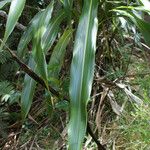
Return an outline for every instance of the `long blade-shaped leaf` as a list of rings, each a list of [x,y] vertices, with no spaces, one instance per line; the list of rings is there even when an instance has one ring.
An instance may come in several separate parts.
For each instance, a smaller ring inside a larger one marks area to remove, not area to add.
[[[38,69],[40,74],[44,80],[48,87],[47,75],[48,77],[47,70],[47,65],[44,52],[42,40],[44,34],[46,30],[51,17],[52,12],[53,8],[53,1],[52,1],[48,8],[49,9],[47,9],[42,13],[40,18],[37,23],[35,21],[34,23],[33,30],[34,28],[33,32],[34,36],[33,43],[33,55]]]
[[[43,34],[42,42],[42,46],[44,50],[45,51],[47,52],[50,48],[52,44],[53,44],[56,37],[58,33],[60,24],[65,17],[65,15],[64,11],[60,11],[50,22],[50,24],[48,25],[44,35]]]
[[[0,9],[2,9],[7,3],[11,2],[11,0],[4,0],[0,2]]]
[[[1,50],[2,48],[10,35],[12,32],[22,12],[24,7],[25,3],[26,0],[12,0],[11,5],[9,11],[8,17],[6,25],[6,29],[3,42],[1,46]]]
[[[35,89],[35,84],[36,84],[34,80],[30,77],[27,74],[24,81],[25,84],[24,88],[22,92],[22,98],[21,96],[22,106],[22,115],[24,119],[27,115],[30,109],[34,93]],[[48,26],[47,31],[46,30],[45,35],[48,31],[48,35],[47,38],[48,36],[47,42],[48,40],[50,41],[47,46],[48,46],[50,49],[52,45],[55,40],[58,33],[58,29],[61,21],[62,21],[63,17],[61,19],[60,14],[58,15],[56,15],[55,19],[50,21],[50,25],[52,26]],[[33,70],[37,73],[39,74],[37,67],[38,66],[34,63],[34,65],[29,67],[32,67],[32,71]],[[35,62],[32,59],[32,56],[29,61],[29,65],[31,61]],[[33,20],[35,21],[33,22],[38,23],[38,20],[36,19]],[[46,52],[48,51],[44,50],[44,54],[46,54]],[[39,14],[38,17],[39,18],[40,18]],[[27,93],[28,91],[28,95],[27,97]],[[61,16],[63,16],[62,14]],[[29,89],[31,90],[28,90]]]
[[[150,45],[150,23],[146,22],[143,20],[139,18],[134,15],[133,17],[135,18],[137,27],[138,27],[142,34],[145,40],[149,47]]]
[[[130,19],[130,21],[131,21],[138,27],[144,38],[147,44],[150,46],[150,23],[147,22],[140,18],[134,13],[133,12],[128,10],[129,9],[125,10],[114,9],[115,12],[117,12],[122,15],[129,18],[124,18],[126,19]]]
[[[71,11],[73,3],[73,0],[64,0],[63,2],[66,14],[67,18],[68,16],[68,21],[71,21]]]
[[[41,10],[40,12],[36,14],[30,22],[29,25],[25,30],[19,42],[17,49],[18,56],[21,58],[25,55],[25,48],[26,48],[28,43],[30,42],[33,37],[33,23],[38,22],[41,16],[42,12]]]
[[[53,4],[52,6],[53,2],[52,4],[48,5],[46,9],[43,11],[43,10],[36,14],[30,22],[29,25],[23,34],[18,45],[17,51],[19,56],[20,56],[21,59],[23,57],[25,53],[25,49],[27,45],[31,40],[33,37],[33,28],[34,24],[37,24],[41,18],[41,16],[43,12],[48,14],[45,19],[46,20],[45,24],[48,25],[50,21],[51,16],[53,8]]]
[[[80,150],[82,145],[86,130],[87,118],[87,114],[86,109],[87,103],[90,98],[90,96],[92,84],[94,72],[95,56],[96,43],[97,27],[97,7],[98,1],[96,0],[84,0],[84,5],[77,32],[76,35],[73,57],[71,68],[71,72],[70,91],[70,96],[71,100],[70,105],[70,111],[71,113],[69,127],[68,131],[69,137],[69,144],[70,150]]]
[[[21,97],[21,107],[22,117],[24,120],[27,115],[30,109],[32,102],[33,97],[34,95],[36,84],[36,83],[31,77],[26,74],[25,77],[24,82],[24,86]],[[36,65],[33,58],[31,56],[29,62],[28,66],[32,69],[37,72],[36,69]]]
[[[54,49],[50,59],[50,61],[48,65],[48,70],[49,78],[57,78],[59,74],[61,67],[63,63],[65,52],[67,46],[69,42],[71,37],[72,37],[73,30],[72,29],[68,29],[68,31],[67,29],[59,40],[57,44]]]

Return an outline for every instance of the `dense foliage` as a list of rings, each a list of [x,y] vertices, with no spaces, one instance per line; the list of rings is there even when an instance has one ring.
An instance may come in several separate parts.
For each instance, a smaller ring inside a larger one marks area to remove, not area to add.
[[[62,149],[79,150],[84,149],[149,149],[150,141],[150,107],[149,96],[150,78],[149,74],[150,38],[150,4],[149,0],[122,0],[118,1],[100,0],[54,0],[0,0],[0,40],[1,44],[0,49],[0,120],[0,146],[3,149]]]

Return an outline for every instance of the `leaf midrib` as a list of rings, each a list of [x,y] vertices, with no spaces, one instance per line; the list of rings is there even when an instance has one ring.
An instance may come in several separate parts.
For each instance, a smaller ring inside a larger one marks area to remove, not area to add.
[[[81,100],[82,87],[83,83],[84,68],[85,63],[84,65],[85,61],[85,55],[87,47],[88,36],[89,34],[90,18],[92,9],[91,10],[92,6],[92,0],[90,2],[90,7],[88,17],[89,15],[88,20],[87,31],[86,29],[87,33],[86,31],[87,34],[84,46],[84,49],[83,54],[84,52],[83,58],[82,69],[83,67],[81,75],[81,84],[80,85],[81,89],[79,95],[79,99]],[[80,109],[77,110],[79,110],[78,113],[78,117],[79,115],[77,122],[77,128],[79,128],[80,121],[79,118],[81,117],[80,114]],[[81,104],[80,106],[81,102],[81,101],[77,104],[79,104],[79,108],[81,108]],[[78,131],[78,140],[79,138],[79,129]]]

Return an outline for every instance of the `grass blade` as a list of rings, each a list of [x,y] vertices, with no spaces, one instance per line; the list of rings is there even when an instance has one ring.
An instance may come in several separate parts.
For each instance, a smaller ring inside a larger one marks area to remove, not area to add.
[[[55,41],[57,35],[59,31],[59,27],[62,21],[65,17],[65,15],[64,11],[60,11],[50,22],[49,25],[48,25],[44,35],[43,36],[42,40],[43,46],[44,51],[45,51],[47,52],[50,48],[54,42],[54,39]]]
[[[0,9],[2,9],[7,3],[11,2],[11,0],[4,0],[0,2]]]
[[[62,65],[63,63],[65,53],[66,49],[67,46],[69,42],[71,37],[72,37],[73,30],[71,29],[69,29],[65,31],[59,40],[57,44],[54,49],[52,54],[50,60],[48,67],[48,70],[49,78],[58,78],[59,73]]]
[[[18,45],[17,51],[19,56],[20,56],[21,59],[25,54],[25,49],[27,45],[31,40],[33,37],[33,30],[34,24],[37,24],[41,18],[42,13],[45,12],[43,13],[47,14],[45,20],[45,24],[48,25],[50,21],[53,8],[53,1],[43,12],[43,10],[36,14],[30,22],[28,27],[23,34]]]
[[[53,1],[52,1],[45,11],[41,14],[40,19],[36,22],[32,23],[34,24],[33,27],[33,36],[34,34],[33,41],[33,53],[34,59],[37,65],[37,67],[41,76],[47,85],[48,88],[48,84],[47,75],[48,77],[47,70],[47,65],[44,52],[45,50],[42,48],[44,47],[42,41],[43,36],[46,31],[48,25],[50,21],[53,9]]]
[[[30,22],[29,25],[25,30],[20,40],[17,48],[18,55],[21,59],[25,54],[25,49],[33,37],[33,25],[36,21],[36,24],[40,18],[40,17],[42,13],[42,11],[40,11],[40,12],[36,14]]]
[[[32,102],[32,100],[34,95],[36,84],[36,83],[31,77],[26,74],[24,80],[24,86],[21,96],[21,111],[23,120],[25,119],[30,109]],[[36,65],[33,58],[31,56],[29,62],[28,66],[35,71],[36,71],[36,67],[35,67]]]
[[[36,85],[36,83],[32,78],[27,75],[25,77],[24,84],[25,82],[24,87],[24,88],[22,92],[21,100],[22,106],[22,116],[24,119],[27,115],[30,109],[32,101],[33,98]],[[59,25],[55,22],[59,23],[58,22],[60,23],[60,20],[57,22],[57,17],[55,17],[55,19],[50,21],[51,27],[50,26],[46,29],[50,29],[50,31],[48,37],[49,41],[52,41],[48,43],[49,48],[51,48],[52,45],[55,40],[58,33],[57,30],[58,32]],[[31,57],[29,61],[29,65],[33,71],[34,71],[39,74],[37,71],[38,70],[37,66],[34,61],[32,57]],[[38,19],[34,19],[34,23],[37,23],[38,21]],[[44,55],[45,55],[47,51],[44,50]],[[37,18],[40,18],[40,15],[38,15]],[[49,31],[44,32],[46,33]]]
[[[139,29],[143,36],[148,46],[150,46],[150,37],[149,39],[150,31],[150,23],[147,22],[142,19],[134,13],[131,11],[127,9],[123,10],[115,9],[112,11],[117,12],[125,17],[125,19],[128,19],[126,20],[130,19],[130,21],[136,25]]]
[[[0,49],[2,49],[5,43],[12,32],[22,12],[25,4],[26,0],[12,0],[11,5],[9,11],[8,18],[7,20],[5,33],[4,37],[3,42]]]
[[[85,135],[87,123],[87,114],[86,109],[87,103],[90,98],[90,95],[91,91],[94,72],[95,56],[96,44],[97,26],[98,28],[97,15],[97,9],[98,1],[96,0],[88,0],[90,1],[85,0],[84,5],[80,19],[76,36],[72,62],[71,69],[70,91],[70,96],[71,100],[70,105],[70,110],[71,114],[70,119],[68,132],[69,138],[69,146],[70,150],[81,150],[83,140]]]

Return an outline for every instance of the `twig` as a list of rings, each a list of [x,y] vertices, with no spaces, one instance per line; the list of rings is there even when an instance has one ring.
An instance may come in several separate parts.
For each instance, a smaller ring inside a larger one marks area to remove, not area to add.
[[[5,50],[8,50],[12,57],[18,64],[22,70],[26,73],[33,79],[38,83],[42,85],[43,87],[47,89],[47,87],[43,79],[37,75],[34,71],[23,62],[19,59],[17,55],[8,47],[6,46],[7,49]],[[98,146],[98,150],[105,150],[105,149],[96,138],[89,125],[89,122],[87,125],[87,131],[91,136],[97,145]],[[48,89],[52,94],[59,98],[61,98],[62,97],[59,92],[54,89],[50,86],[49,85]],[[69,98],[67,96],[63,96],[63,99],[67,100],[69,103]],[[0,40],[1,42],[3,41],[1,40]]]
[[[15,52],[10,49],[10,48],[5,45],[7,51],[11,54],[12,58],[16,61],[22,70],[26,73],[33,79],[38,83],[42,85],[43,87],[47,89],[47,88],[46,84],[42,78],[37,75],[34,71],[23,62],[21,61],[15,53]],[[56,96],[60,98],[62,96],[58,93],[60,92],[58,92],[50,86],[48,87],[50,92]],[[2,42],[1,38],[0,41]]]
[[[98,141],[91,129],[89,123],[87,123],[87,131],[90,135],[94,141],[97,145],[98,146],[98,150],[106,150],[104,146]]]
[[[18,64],[22,70],[26,73],[33,79],[38,83],[42,85],[43,87],[47,89],[47,87],[43,79],[37,75],[34,71],[18,58],[16,54],[10,49],[8,49],[10,48],[6,46],[7,50],[8,50],[12,57]],[[87,123],[87,131],[93,139],[97,145],[98,146],[98,150],[105,150],[104,146],[100,144],[100,143],[95,136],[90,127],[89,123]],[[57,91],[50,86],[49,85],[48,89],[52,94],[59,98],[62,97],[58,91]],[[16,26],[17,29],[24,31],[26,28],[26,27],[19,23],[17,23]],[[8,19],[6,18],[8,17],[6,12],[4,11],[0,11],[0,16],[4,18],[4,19]],[[63,98],[69,102],[69,98],[66,96],[63,97]],[[1,42],[3,41],[1,40],[0,40]]]

